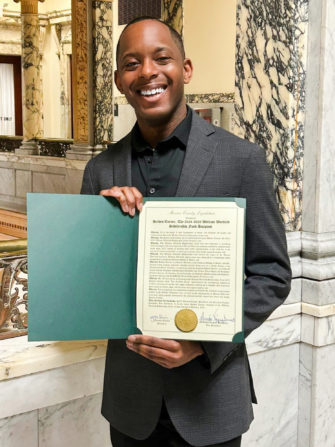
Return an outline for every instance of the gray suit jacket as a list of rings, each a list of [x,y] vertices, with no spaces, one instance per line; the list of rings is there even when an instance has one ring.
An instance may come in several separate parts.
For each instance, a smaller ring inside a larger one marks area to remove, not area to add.
[[[191,445],[200,446],[227,441],[247,431],[253,418],[252,403],[255,399],[247,356],[244,344],[204,342],[203,346],[209,360],[210,368],[199,357],[179,368],[166,369],[128,350],[124,340],[113,340],[108,343],[106,362],[102,413],[116,429],[138,439],[146,439],[157,424],[163,397],[174,426]],[[192,125],[183,166],[177,190],[176,196],[212,197],[233,196],[247,198],[245,281],[245,310],[244,327],[246,335],[259,326],[284,300],[289,293],[291,273],[287,252],[285,233],[273,191],[273,180],[265,160],[263,151],[256,146],[206,122],[193,112]],[[131,185],[131,153],[130,134],[110,147],[88,163],[84,174],[82,194],[98,194],[100,190],[116,186]]]

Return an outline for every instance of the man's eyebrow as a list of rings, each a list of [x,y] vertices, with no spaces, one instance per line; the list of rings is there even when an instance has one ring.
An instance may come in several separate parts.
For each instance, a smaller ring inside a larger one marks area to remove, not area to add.
[[[137,57],[137,53],[131,52],[130,52],[123,54],[121,57],[121,61],[128,57]]]
[[[155,49],[155,52],[159,52],[164,51],[168,49],[167,47],[159,47]]]
[[[136,52],[131,52],[131,51],[126,53],[121,56],[121,61],[128,57],[138,57],[138,53]],[[170,48],[166,47],[158,47],[154,49],[154,53],[157,53],[168,50]]]

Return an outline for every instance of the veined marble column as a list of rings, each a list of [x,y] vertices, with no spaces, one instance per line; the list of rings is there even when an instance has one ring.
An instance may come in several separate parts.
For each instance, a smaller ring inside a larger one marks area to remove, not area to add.
[[[237,0],[236,74],[235,103],[235,112],[233,122],[233,130],[237,135],[259,144],[265,151],[275,177],[278,202],[287,231],[301,230],[302,198],[302,181],[304,134],[305,90],[307,36],[308,14],[308,0]]]
[[[38,154],[38,149],[36,139],[42,137],[41,124],[42,111],[41,108],[41,93],[40,70],[39,35],[38,0],[21,0],[22,39],[22,78],[23,84],[22,88],[23,96],[23,141],[21,147],[15,151],[19,154]]]
[[[101,150],[106,142],[111,142],[113,138],[113,100],[114,78],[113,55],[113,40],[112,36],[113,26],[113,10],[112,12],[113,2],[110,0],[97,0],[92,2],[93,14],[93,64],[94,86],[94,139],[95,149]]]
[[[77,159],[86,160],[90,159],[93,155],[94,134],[93,133],[93,78],[92,55],[92,2],[89,0],[72,0],[72,77],[73,99],[73,123],[74,143],[66,153],[66,157],[70,159]]]

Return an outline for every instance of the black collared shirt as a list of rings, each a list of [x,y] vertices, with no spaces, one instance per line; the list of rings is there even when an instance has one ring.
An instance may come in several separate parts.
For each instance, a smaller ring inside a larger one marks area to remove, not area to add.
[[[192,114],[191,110],[187,105],[187,114],[184,119],[167,138],[158,143],[155,149],[151,148],[149,144],[144,140],[137,124],[134,127],[132,133],[132,185],[136,187],[141,192],[143,196],[170,197],[175,196],[185,156],[187,144],[192,124]],[[197,358],[206,368],[210,368],[210,361],[205,353]]]
[[[134,127],[132,133],[132,185],[136,187],[141,192],[143,196],[160,197],[173,197],[176,192],[184,160],[186,148],[192,122],[192,114],[191,109],[187,106],[187,115],[168,137],[158,143],[154,149],[144,140],[137,124]]]

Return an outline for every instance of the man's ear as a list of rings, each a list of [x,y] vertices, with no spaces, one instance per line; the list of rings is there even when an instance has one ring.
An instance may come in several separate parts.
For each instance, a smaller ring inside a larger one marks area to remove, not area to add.
[[[119,75],[118,70],[115,70],[114,73],[114,80],[117,87],[119,91],[123,94],[124,92],[121,84]]]
[[[193,65],[190,59],[185,57],[183,65],[184,67],[184,84],[188,84],[191,80],[193,72]]]

